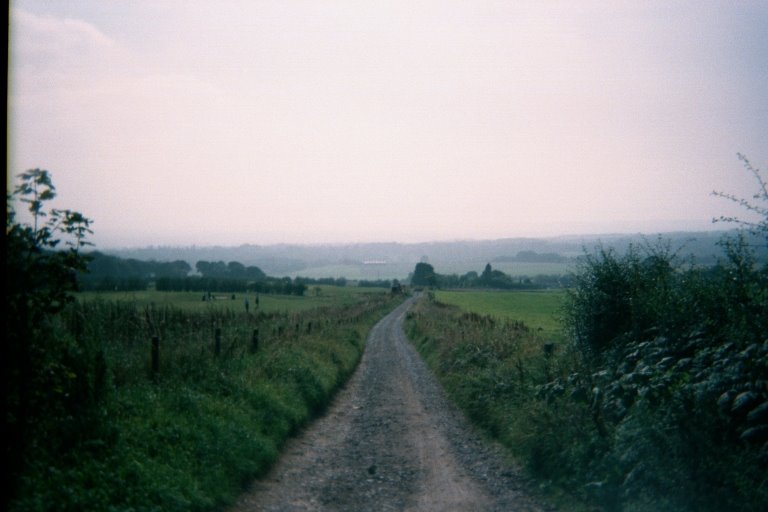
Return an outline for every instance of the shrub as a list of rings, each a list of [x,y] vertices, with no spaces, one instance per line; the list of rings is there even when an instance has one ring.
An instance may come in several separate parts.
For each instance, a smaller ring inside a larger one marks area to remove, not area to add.
[[[65,335],[56,331],[54,323],[56,316],[72,299],[71,293],[77,288],[77,273],[84,270],[87,259],[79,252],[90,232],[90,220],[79,213],[69,210],[45,209],[46,203],[55,197],[55,189],[48,171],[34,168],[20,175],[20,183],[7,198],[6,239],[6,292],[5,296],[6,332],[3,357],[6,383],[6,470],[8,474],[6,500],[15,495],[25,465],[37,450],[61,452],[82,441],[89,431],[99,428],[91,420],[99,415],[101,396],[97,385],[104,374],[103,356],[93,347],[77,336]],[[14,202],[27,204],[31,222],[18,222]],[[56,435],[40,435],[50,430]],[[59,246],[62,242],[67,248],[62,250]]]

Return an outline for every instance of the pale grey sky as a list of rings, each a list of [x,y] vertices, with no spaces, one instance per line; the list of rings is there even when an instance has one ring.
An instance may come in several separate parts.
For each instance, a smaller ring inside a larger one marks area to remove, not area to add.
[[[768,174],[768,2],[760,1],[406,1],[65,1],[10,1],[10,51],[8,169],[13,175],[38,166],[52,172],[62,206],[76,209],[94,219],[95,241],[100,247],[392,241],[400,242],[592,233],[712,229],[711,217],[740,211],[709,193],[714,189],[750,197],[756,185],[735,155],[741,151]]]

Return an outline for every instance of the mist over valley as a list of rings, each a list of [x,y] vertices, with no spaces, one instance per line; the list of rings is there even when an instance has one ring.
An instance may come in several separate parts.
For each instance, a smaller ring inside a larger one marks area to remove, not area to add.
[[[714,264],[722,253],[718,243],[728,231],[702,231],[698,232],[679,232],[649,235],[637,234],[612,234],[530,238],[508,238],[492,240],[448,241],[413,243],[384,242],[380,243],[320,244],[294,244],[219,246],[151,246],[136,248],[106,249],[99,252],[123,258],[132,258],[145,261],[187,261],[193,270],[197,261],[235,261],[247,266],[256,266],[269,276],[323,278],[343,278],[354,280],[406,279],[418,262],[428,262],[443,274],[462,274],[473,271],[480,272],[487,263],[512,276],[528,276],[564,274],[571,270],[577,258],[601,245],[623,253],[630,244],[638,245],[653,244],[661,239],[681,256],[693,255],[697,264],[708,265]]]

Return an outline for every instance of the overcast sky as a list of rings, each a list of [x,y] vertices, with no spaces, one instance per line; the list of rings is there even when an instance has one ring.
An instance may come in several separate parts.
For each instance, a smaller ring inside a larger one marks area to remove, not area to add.
[[[542,1],[189,1],[18,1],[10,0],[9,174],[37,167],[50,170],[59,194],[58,205],[78,210],[94,219],[94,240],[101,248],[134,246],[398,241],[402,242],[615,232],[655,232],[679,229],[713,229],[712,217],[741,211],[709,193],[718,190],[749,197],[757,185],[736,156],[739,151],[768,174],[768,2],[731,0],[550,2]]]

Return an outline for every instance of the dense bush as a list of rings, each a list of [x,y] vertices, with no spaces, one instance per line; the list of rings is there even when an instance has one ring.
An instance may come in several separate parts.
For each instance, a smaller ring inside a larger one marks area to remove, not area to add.
[[[573,285],[568,294],[569,299],[566,311],[566,321],[571,337],[581,353],[592,359],[600,359],[610,350],[621,346],[629,338],[644,337],[650,329],[660,330],[662,335],[671,334],[670,330],[679,330],[685,327],[676,324],[680,319],[680,310],[687,307],[684,288],[696,288],[690,285],[693,275],[682,276],[681,267],[667,245],[660,241],[656,245],[632,246],[621,256],[609,248],[600,247],[596,251],[581,258],[573,278]]]
[[[768,245],[768,190],[759,172],[741,157],[760,185],[755,203],[724,194],[715,194],[735,201],[762,217],[754,223],[732,218],[720,219],[739,223],[745,230],[722,241],[723,255],[716,267],[698,268],[691,262],[681,263],[663,242],[641,248],[633,247],[621,256],[602,248],[584,258],[575,276],[565,313],[567,330],[571,340],[570,373],[539,387],[539,395],[555,412],[581,405],[587,436],[577,445],[590,446],[590,451],[555,450],[538,458],[540,474],[552,475],[583,491],[593,500],[615,510],[763,510],[768,508],[768,288],[768,264],[758,262],[754,241]],[[541,430],[541,435],[552,439],[573,426],[573,417],[554,414]]]
[[[682,264],[662,246],[634,248],[622,256],[601,248],[582,261],[565,313],[567,329],[572,342],[557,346],[538,339],[522,325],[503,323],[425,301],[407,317],[408,333],[456,401],[473,421],[506,445],[538,479],[604,510],[680,511],[766,510],[768,501],[768,268],[755,266],[750,249],[737,239],[724,242],[725,254],[717,268],[702,269]]]
[[[593,480],[580,482],[600,500],[617,509],[637,507],[645,503],[648,510],[764,510],[768,502],[768,444],[768,336],[768,267],[756,268],[749,249],[740,239],[725,241],[726,258],[714,269],[676,269],[667,255],[631,252],[621,259],[603,251],[588,260],[581,269],[567,309],[569,331],[573,341],[574,371],[541,387],[541,395],[556,408],[579,397],[590,412],[593,432],[589,440],[601,449],[583,458],[555,452],[545,463],[552,472],[590,475]],[[549,426],[553,435],[559,431],[566,418]]]

